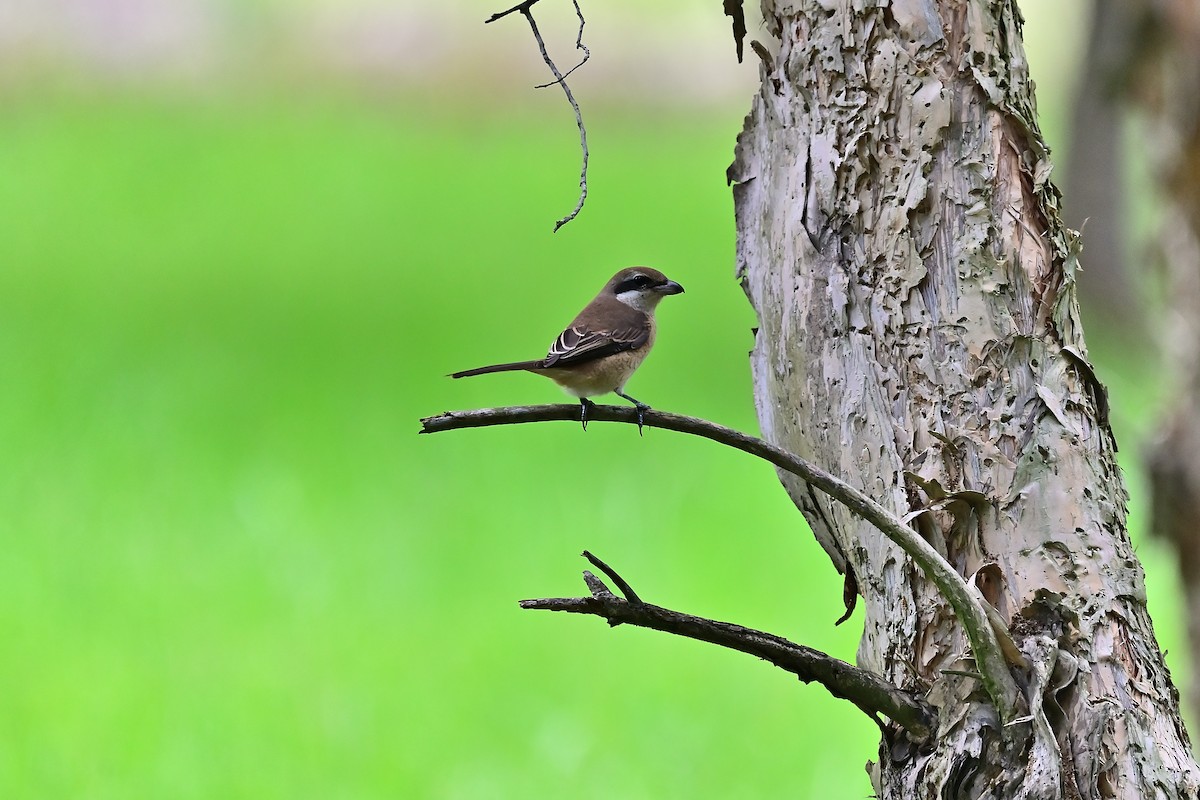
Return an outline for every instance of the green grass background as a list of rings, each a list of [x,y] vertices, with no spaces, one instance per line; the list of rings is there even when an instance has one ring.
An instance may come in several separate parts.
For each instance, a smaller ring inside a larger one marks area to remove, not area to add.
[[[756,660],[705,645],[582,618],[519,611],[518,598],[582,593],[580,550],[589,548],[618,568],[649,601],[774,631],[853,661],[862,616],[835,630],[842,586],[765,464],[701,440],[624,426],[551,424],[416,436],[418,417],[448,409],[561,400],[553,385],[524,374],[451,382],[445,372],[538,353],[618,265],[652,263],[688,288],[661,308],[661,341],[629,391],[658,406],[756,431],[747,362],[753,316],[732,277],[733,213],[723,174],[741,120],[738,114],[592,111],[592,195],[582,217],[552,237],[550,224],[574,203],[574,125],[555,103],[527,114],[495,105],[466,116],[420,100],[283,91],[208,99],[157,93],[37,93],[9,97],[0,129],[0,542],[0,796],[7,798],[831,798],[869,795],[863,764],[876,755],[878,731],[851,707]],[[1153,365],[1112,345],[1099,353],[1129,457],[1155,403]],[[1153,612],[1166,647],[1183,652],[1171,562],[1145,544]]]

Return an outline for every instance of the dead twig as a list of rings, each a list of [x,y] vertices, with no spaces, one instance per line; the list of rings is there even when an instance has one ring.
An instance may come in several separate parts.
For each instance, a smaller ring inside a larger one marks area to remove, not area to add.
[[[585,572],[585,580],[591,593],[589,597],[532,599],[519,602],[521,608],[593,615],[606,619],[611,626],[626,624],[665,632],[710,643],[756,656],[796,676],[805,683],[818,682],[834,696],[852,703],[883,728],[879,715],[883,715],[903,728],[916,740],[926,740],[931,734],[935,718],[934,710],[921,699],[895,687],[877,675],[813,649],[772,634],[730,623],[703,618],[635,600],[619,598],[590,572]],[[634,593],[614,570],[585,552],[590,561],[602,569],[628,597]]]
[[[574,112],[579,133],[582,156],[582,163],[580,177],[580,195],[574,208],[570,213],[556,221],[554,228],[555,233],[564,225],[574,219],[581,211],[588,193],[587,178],[589,155],[586,130],[579,105],[565,79],[566,75],[562,73],[548,53],[545,43],[530,9],[539,0],[527,0],[510,8],[494,14],[486,20],[484,24],[493,22],[515,12],[521,13],[526,19],[534,35],[544,62],[553,74],[555,81],[538,87],[543,88],[557,84],[561,87]],[[585,51],[584,59],[567,73],[572,72],[588,60],[591,51],[581,43],[585,19],[577,0],[573,0],[580,24],[576,47]]]
[[[584,549],[582,556],[599,569],[614,582],[627,601],[633,603],[640,603],[642,602],[629,584],[614,570],[589,551]]]

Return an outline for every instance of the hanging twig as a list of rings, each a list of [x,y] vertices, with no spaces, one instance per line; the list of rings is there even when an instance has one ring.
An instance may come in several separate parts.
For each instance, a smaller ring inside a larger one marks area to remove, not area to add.
[[[550,56],[530,9],[539,0],[524,0],[526,1],[491,16],[484,23],[493,22],[514,12],[519,12],[527,19],[536,40],[544,62],[555,77],[554,81],[538,88],[543,88],[557,84],[561,87],[574,112],[579,133],[582,156],[582,163],[580,177],[580,194],[576,205],[570,213],[556,222],[554,228],[555,233],[564,225],[574,219],[581,211],[588,193],[587,174],[589,155],[586,130],[580,108],[562,74]],[[590,56],[590,52],[582,43],[582,36],[585,20],[577,0],[573,0],[580,23],[579,33],[577,39],[577,48],[585,50],[584,60],[569,72],[572,72],[583,64]]]

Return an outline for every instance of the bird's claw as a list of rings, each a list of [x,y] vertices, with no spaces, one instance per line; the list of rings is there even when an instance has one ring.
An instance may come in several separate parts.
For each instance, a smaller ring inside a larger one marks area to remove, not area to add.
[[[650,406],[618,390],[614,393],[631,403],[635,406],[639,432],[639,436],[644,436],[643,431],[644,421],[643,414],[645,410],[650,410]]]
[[[585,398],[580,398],[581,410],[581,424],[584,431],[587,429],[588,418],[587,417],[589,408],[595,404]]]
[[[649,405],[640,402],[635,404],[638,426],[639,432],[639,436],[643,436],[643,424],[644,426],[643,412],[650,409]]]

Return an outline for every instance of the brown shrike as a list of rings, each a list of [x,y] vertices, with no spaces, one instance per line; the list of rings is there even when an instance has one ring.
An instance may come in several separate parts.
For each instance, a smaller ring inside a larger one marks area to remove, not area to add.
[[[581,402],[581,422],[586,430],[588,408],[593,404],[587,398],[612,392],[636,405],[640,432],[642,425],[642,414],[649,406],[624,393],[625,384],[647,355],[656,339],[655,308],[664,296],[683,293],[683,287],[656,270],[646,267],[631,267],[619,271],[556,339],[545,358],[537,360],[499,364],[453,373],[450,377],[459,378],[496,372],[522,370],[549,377]]]

